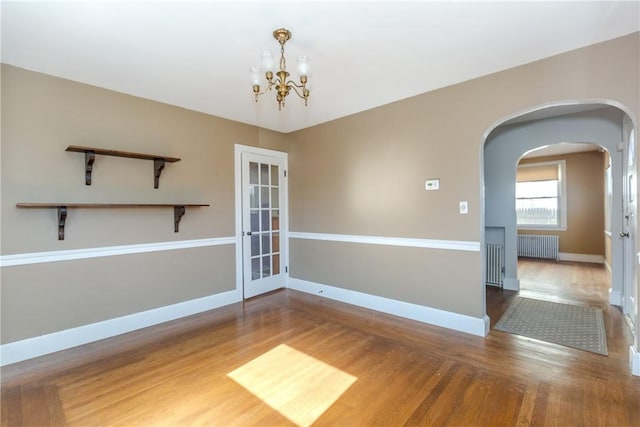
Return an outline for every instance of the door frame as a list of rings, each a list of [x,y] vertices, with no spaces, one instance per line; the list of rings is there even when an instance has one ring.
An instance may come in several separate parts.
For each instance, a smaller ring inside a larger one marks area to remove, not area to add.
[[[631,194],[637,198],[637,155],[638,143],[634,128],[629,117],[625,116],[623,120],[623,133],[624,155],[623,159],[624,169],[623,213],[631,216],[627,220],[625,225],[623,219],[623,232],[629,233],[628,237],[624,240],[623,250],[624,254],[623,284],[621,292],[621,303],[623,314],[629,317],[632,322],[634,328],[638,328],[638,320],[636,314],[638,310],[638,302],[635,294],[637,291],[637,266],[638,260],[636,251],[637,231],[638,220],[637,215],[638,200],[630,200]],[[633,183],[630,183],[628,178],[630,173],[636,178]],[[629,153],[634,154],[630,164]],[[629,212],[630,205],[633,210]]]
[[[640,260],[640,252],[636,254],[637,248],[639,224],[638,211],[638,179],[638,129],[630,115],[626,114],[623,119],[623,128],[624,164],[624,185],[629,186],[628,177],[630,167],[631,171],[636,178],[632,189],[636,191],[636,199],[633,205],[634,210],[630,219],[630,223],[626,229],[629,234],[623,249],[623,259],[631,265],[623,265],[624,272],[621,293],[621,307],[623,314],[629,318],[632,324],[634,341],[629,350],[629,366],[632,374],[640,377],[640,298],[638,280],[638,264]],[[631,166],[628,160],[629,148],[633,135],[634,160]],[[623,208],[626,212],[628,208],[628,192],[624,191]]]
[[[285,270],[282,274],[284,274],[285,287],[287,287],[289,275],[288,269],[289,263],[289,240],[288,236],[289,232],[288,175],[288,153],[285,152],[238,144],[234,144],[234,151],[235,198],[235,212],[236,266],[236,291],[239,300],[244,300],[243,249],[243,223],[242,200],[242,153],[254,154],[272,157],[282,160],[285,172],[285,177],[280,189],[282,193],[282,205],[280,208],[280,233],[281,256],[284,260]]]

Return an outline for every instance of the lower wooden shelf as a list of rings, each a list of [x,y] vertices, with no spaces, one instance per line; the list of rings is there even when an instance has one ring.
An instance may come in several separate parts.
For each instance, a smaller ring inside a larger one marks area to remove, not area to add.
[[[174,208],[174,232],[178,232],[180,220],[185,213],[187,207],[207,207],[211,205],[207,204],[132,204],[110,203],[17,203],[15,207],[22,208],[56,208],[58,212],[58,240],[64,240],[64,232],[66,221],[67,212],[68,208],[100,208],[104,209],[117,208]]]

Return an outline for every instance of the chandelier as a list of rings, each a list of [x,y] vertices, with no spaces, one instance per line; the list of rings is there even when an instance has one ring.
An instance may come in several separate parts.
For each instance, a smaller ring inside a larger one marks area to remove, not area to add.
[[[306,56],[300,56],[298,59],[298,68],[300,84],[292,80],[287,80],[290,75],[286,68],[286,60],[284,54],[284,45],[291,37],[291,32],[284,28],[278,28],[273,33],[273,37],[280,43],[280,54],[279,69],[274,72],[274,62],[270,52],[264,52],[262,56],[262,70],[264,70],[267,85],[265,90],[261,93],[260,78],[261,67],[251,67],[251,81],[256,103],[259,96],[264,94],[274,88],[276,93],[276,98],[280,111],[285,105],[285,99],[289,94],[291,90],[304,100],[306,107],[309,94],[309,90],[307,86],[308,65]]]

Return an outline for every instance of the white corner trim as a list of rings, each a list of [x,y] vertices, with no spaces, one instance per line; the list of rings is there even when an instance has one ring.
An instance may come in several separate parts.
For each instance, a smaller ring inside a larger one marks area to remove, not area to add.
[[[366,308],[433,325],[451,329],[483,337],[489,333],[489,316],[478,318],[405,302],[321,284],[294,278],[288,278],[288,288]]]
[[[520,287],[519,283],[519,279],[515,278],[511,278],[505,277],[503,281],[503,289],[506,290],[515,291],[519,291]]]
[[[629,351],[629,360],[630,368],[632,375],[639,376],[640,376],[640,353],[636,350],[635,346],[631,345]]]
[[[616,291],[610,288],[609,293],[609,304],[617,306],[621,306],[622,304],[622,296],[621,291]]]
[[[28,253],[5,255],[0,256],[0,267],[6,267],[42,263],[73,260],[121,255],[162,251],[231,244],[236,244],[236,237],[221,237],[217,238],[210,238],[190,240],[174,241],[104,247],[88,248],[69,250],[41,252]]]
[[[391,237],[356,235],[333,234],[298,232],[289,232],[289,238],[302,239],[331,241],[353,243],[371,244],[395,246],[454,250],[480,252],[480,242],[470,241],[443,240]]]
[[[589,263],[604,264],[604,257],[601,255],[586,254],[566,253],[560,252],[558,255],[560,261],[567,261],[576,262]]]
[[[241,301],[241,296],[237,290],[233,290],[217,294],[171,305],[82,326],[10,343],[0,346],[0,366],[3,366],[51,353],[96,341],[188,316]]]
[[[235,248],[236,282],[236,289],[239,289],[242,296],[243,290],[243,252],[242,207],[242,151],[244,146],[237,144],[234,147],[234,207],[235,229]]]

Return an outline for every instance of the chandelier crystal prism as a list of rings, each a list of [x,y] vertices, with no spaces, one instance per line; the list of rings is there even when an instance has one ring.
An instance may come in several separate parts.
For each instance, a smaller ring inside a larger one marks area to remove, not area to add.
[[[291,32],[284,28],[274,29],[273,36],[280,45],[280,53],[279,68],[274,72],[273,62],[270,52],[265,52],[262,56],[262,69],[259,67],[251,67],[251,80],[255,101],[258,102],[258,97],[274,89],[276,93],[276,98],[280,111],[285,105],[285,100],[291,91],[295,92],[300,98],[304,100],[306,107],[310,92],[307,86],[308,78],[308,65],[306,57],[300,56],[298,60],[299,84],[292,80],[288,80],[290,75],[286,68],[286,60],[284,54],[284,48],[285,44],[291,37]],[[267,85],[265,90],[261,92],[260,79],[260,74],[263,69]]]

